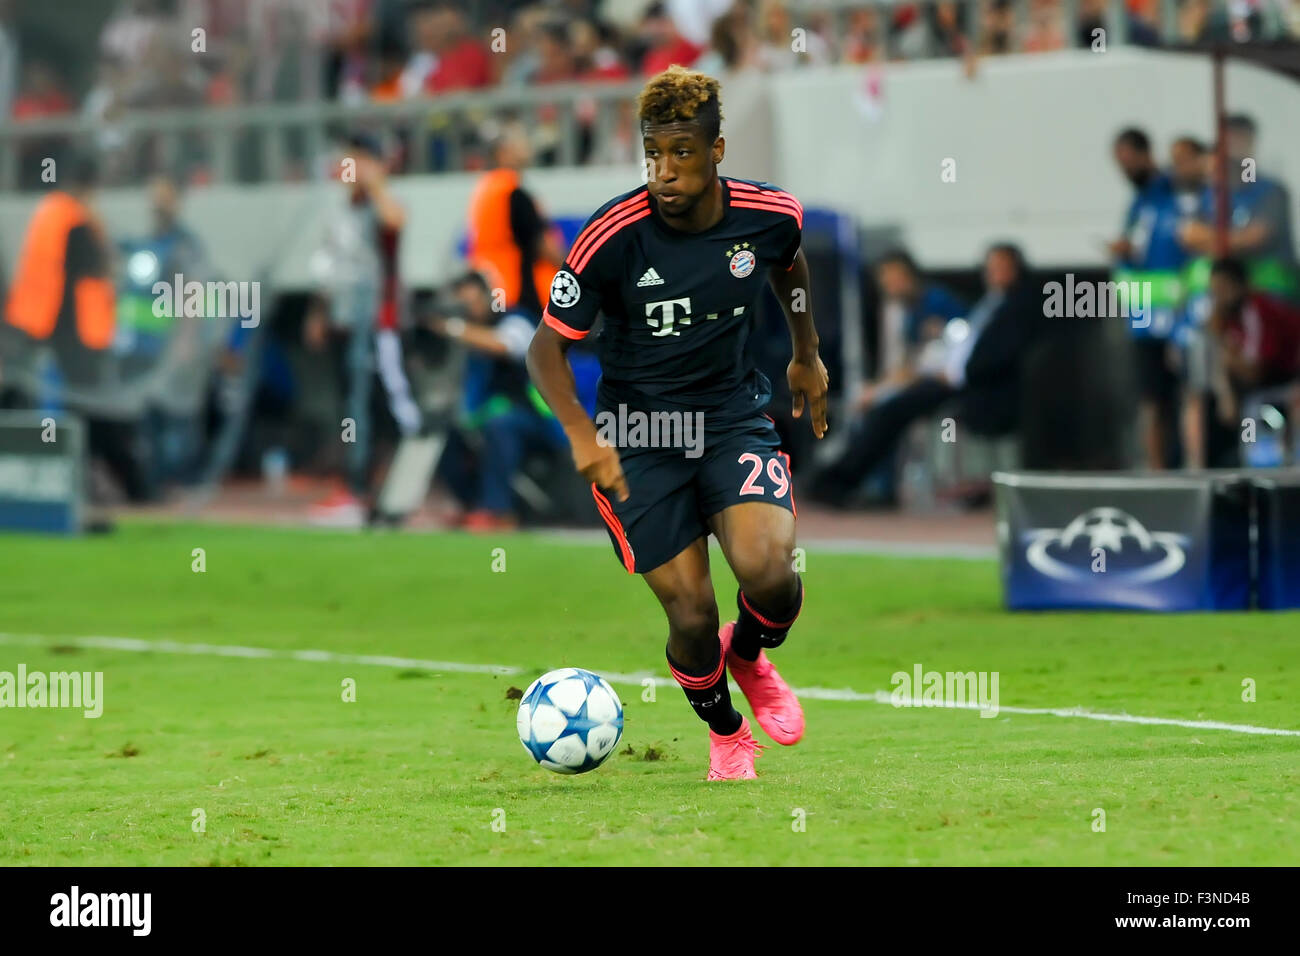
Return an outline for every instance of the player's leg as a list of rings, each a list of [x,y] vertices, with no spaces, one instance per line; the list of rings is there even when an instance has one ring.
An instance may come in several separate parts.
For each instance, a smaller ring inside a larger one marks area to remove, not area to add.
[[[707,538],[700,537],[668,562],[642,575],[664,608],[670,626],[666,654],[672,675],[682,687],[691,706],[710,729],[710,780],[755,777],[753,766],[757,748],[747,721],[734,707],[728,685],[725,652],[719,636],[718,610],[710,577]]]
[[[794,570],[795,524],[794,512],[771,502],[748,502],[730,506],[712,516],[709,521],[739,584],[737,595],[738,618],[724,627],[721,634],[730,671],[751,704],[759,724],[776,742],[787,745],[797,743],[804,733],[804,716],[796,696],[768,659],[766,652],[783,644],[802,607],[803,589],[801,578]]]
[[[795,521],[793,512],[766,502],[751,502],[731,506],[711,517],[710,524],[738,581],[737,603],[738,617],[730,644],[733,651],[744,660],[755,661],[763,649],[774,649],[784,642],[801,609],[803,594],[802,580],[794,569]]]
[[[722,429],[712,443],[698,477],[702,509],[738,581],[737,620],[723,626],[721,637],[727,649],[727,665],[748,700],[760,725],[777,742],[788,745],[801,739],[805,721],[797,699],[764,653],[783,643],[802,605],[802,582],[794,569],[795,521],[794,492],[788,457],[780,449],[780,439],[771,420],[763,416]]]
[[[701,517],[693,481],[696,464],[675,454],[644,453],[627,455],[621,460],[630,496],[622,502],[592,486],[596,506],[608,529],[615,553],[629,573],[641,573],[663,607],[670,628],[666,651],[671,672],[683,689],[689,703],[710,729],[710,779],[752,778],[757,745],[746,721],[734,708],[728,687],[726,663],[718,632],[718,611],[710,577],[707,544],[708,529]]]

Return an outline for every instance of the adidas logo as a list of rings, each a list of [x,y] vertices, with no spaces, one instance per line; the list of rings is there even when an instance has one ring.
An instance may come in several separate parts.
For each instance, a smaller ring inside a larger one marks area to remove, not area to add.
[[[655,269],[651,266],[636,283],[638,288],[665,284],[665,280],[661,278]]]

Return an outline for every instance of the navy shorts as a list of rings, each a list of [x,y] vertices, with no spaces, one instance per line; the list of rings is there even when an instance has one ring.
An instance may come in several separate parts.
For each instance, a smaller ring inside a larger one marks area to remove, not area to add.
[[[619,448],[620,461],[628,486],[629,500],[621,502],[611,493],[592,485],[593,498],[607,528],[616,555],[629,573],[644,573],[666,563],[698,539],[710,533],[708,518],[733,505],[754,501],[766,501],[796,513],[788,455],[780,449],[780,439],[772,420],[759,412],[749,419],[705,430],[698,457],[689,457],[683,448]]]

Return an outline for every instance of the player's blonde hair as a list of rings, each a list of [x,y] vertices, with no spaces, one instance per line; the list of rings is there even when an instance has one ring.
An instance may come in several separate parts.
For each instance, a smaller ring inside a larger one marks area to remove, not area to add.
[[[637,104],[640,125],[643,130],[648,126],[684,122],[700,123],[709,141],[716,139],[720,131],[722,116],[720,101],[720,83],[714,78],[675,64],[649,80],[639,95]]]

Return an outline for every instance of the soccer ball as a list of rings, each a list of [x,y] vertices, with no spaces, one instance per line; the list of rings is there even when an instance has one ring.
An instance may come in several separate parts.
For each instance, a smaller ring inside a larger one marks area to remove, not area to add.
[[[594,770],[612,753],[622,735],[623,713],[619,697],[607,681],[595,674],[578,668],[561,668],[547,673],[533,682],[523,694],[517,717],[517,729],[523,746],[540,765],[557,773],[576,774]]]

